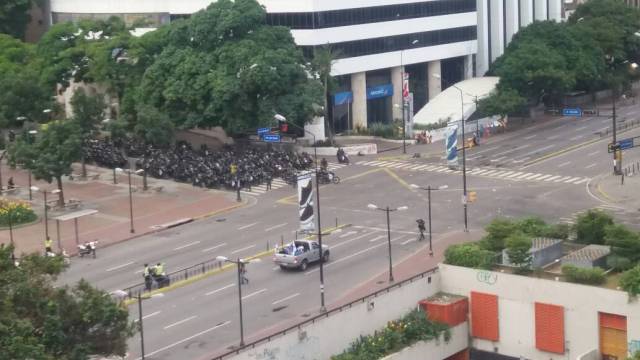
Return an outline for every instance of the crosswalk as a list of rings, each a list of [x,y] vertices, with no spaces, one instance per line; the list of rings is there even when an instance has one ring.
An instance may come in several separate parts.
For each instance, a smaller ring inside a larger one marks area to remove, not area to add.
[[[270,190],[267,190],[266,182],[258,185],[253,186],[249,189],[250,188],[245,188],[240,192],[245,194],[250,195],[256,196],[264,194]],[[279,189],[289,185],[286,181],[280,178],[275,178],[272,180],[271,191]],[[327,169],[330,171],[335,171],[343,167],[347,166],[346,164],[328,163]]]
[[[579,216],[585,213],[592,208],[588,208],[590,209],[585,209],[577,211],[566,217],[561,217],[559,220],[560,223],[565,223],[571,225],[575,224]],[[625,211],[625,209],[614,205],[601,204],[603,205],[596,206],[594,209],[601,210],[610,213],[620,213]]]
[[[591,179],[587,177],[571,176],[555,175],[493,168],[479,168],[467,168],[467,175],[474,176],[478,176],[515,181],[533,181],[547,183],[561,183],[578,185],[586,183]],[[452,169],[445,165],[423,164],[410,162],[396,161],[360,161],[355,164],[357,165],[383,167],[392,169],[446,173],[458,173],[462,171],[458,169]]]

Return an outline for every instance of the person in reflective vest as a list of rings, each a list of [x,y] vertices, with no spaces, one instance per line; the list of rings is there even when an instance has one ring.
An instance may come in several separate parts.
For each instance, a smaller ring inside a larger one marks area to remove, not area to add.
[[[44,242],[45,244],[45,253],[52,253],[52,240],[47,236]]]
[[[144,264],[143,277],[144,277],[145,285],[145,289],[148,291],[150,291],[152,286],[152,281],[151,270],[148,264]]]

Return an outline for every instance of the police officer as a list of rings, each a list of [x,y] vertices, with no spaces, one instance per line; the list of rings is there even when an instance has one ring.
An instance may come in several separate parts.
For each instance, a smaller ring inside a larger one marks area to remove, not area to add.
[[[165,276],[166,274],[165,275],[164,267],[162,263],[157,263],[157,264],[154,269],[154,274],[157,276]]]
[[[151,270],[148,264],[144,264],[143,277],[144,277],[145,285],[145,289],[148,291],[150,291],[152,286],[152,277]]]
[[[45,254],[52,253],[52,241],[49,236],[47,236],[44,242],[45,246]]]

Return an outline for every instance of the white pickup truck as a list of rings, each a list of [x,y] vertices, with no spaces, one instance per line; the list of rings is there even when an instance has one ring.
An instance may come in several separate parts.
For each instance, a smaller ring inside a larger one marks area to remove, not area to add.
[[[281,267],[281,269],[296,268],[305,271],[310,263],[322,260],[324,262],[328,262],[330,253],[328,246],[323,245],[323,250],[321,255],[319,244],[315,241],[305,240],[297,240],[275,249],[275,254],[273,259],[275,263]]]

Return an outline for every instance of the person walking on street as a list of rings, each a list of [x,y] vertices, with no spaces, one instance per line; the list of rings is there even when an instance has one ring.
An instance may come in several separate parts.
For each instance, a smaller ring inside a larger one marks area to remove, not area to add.
[[[240,262],[239,266],[240,266],[241,284],[249,284],[249,280],[246,276],[246,265],[244,262]]]
[[[424,233],[426,230],[425,223],[423,219],[419,219],[415,221],[419,224],[418,225],[419,231],[420,233],[418,241],[421,241],[426,239]]]
[[[146,291],[150,291],[152,286],[152,277],[151,270],[148,264],[144,264],[143,276],[145,283],[145,289]]]
[[[272,186],[272,174],[268,172],[267,177],[266,190],[271,190]]]
[[[53,253],[52,247],[52,243],[53,243],[49,236],[47,236],[44,242],[45,244],[45,255],[50,254],[48,253]]]

